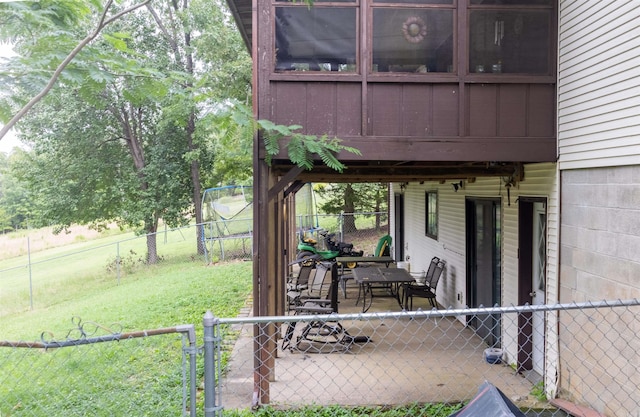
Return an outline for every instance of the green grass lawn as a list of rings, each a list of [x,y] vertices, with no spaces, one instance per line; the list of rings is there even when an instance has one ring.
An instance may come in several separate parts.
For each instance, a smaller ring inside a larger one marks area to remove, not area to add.
[[[3,325],[4,320],[16,314],[22,314],[33,308],[33,312],[67,303],[71,304],[116,286],[147,278],[149,274],[172,275],[183,268],[198,276],[198,268],[206,268],[204,257],[196,254],[196,234],[195,227],[158,233],[156,243],[158,254],[162,261],[157,265],[149,267],[145,264],[147,249],[147,241],[145,236],[136,237],[133,233],[105,236],[82,242],[75,241],[67,245],[50,247],[44,250],[0,260],[0,331],[4,330]],[[120,265],[116,268],[116,261],[119,257]],[[50,236],[51,241],[59,236]]]
[[[145,253],[145,239],[122,242],[122,254],[130,257],[127,270],[118,277],[109,268],[109,260],[114,257],[114,246],[98,240],[72,244],[72,248],[55,247],[31,255],[33,260],[48,260],[35,269],[38,300],[32,310],[25,307],[25,290],[15,288],[24,285],[23,279],[13,279],[9,270],[0,276],[0,290],[3,303],[0,319],[0,340],[18,342],[50,341],[81,337],[71,320],[77,317],[86,323],[85,330],[92,333],[96,328],[92,323],[122,333],[195,324],[198,345],[202,346],[202,319],[208,309],[217,317],[235,317],[248,300],[252,289],[251,263],[239,261],[207,266],[200,257],[195,256],[195,239],[170,237],[157,240],[171,243],[171,250],[160,250],[163,259],[158,265],[144,266],[134,260]],[[160,416],[179,414],[182,398],[182,340],[180,335],[172,334],[139,339],[47,350],[0,347],[0,416],[63,415],[67,416],[96,415],[137,415]],[[21,263],[20,258],[2,261],[4,267],[9,263]],[[19,302],[22,308],[7,309],[7,304]],[[108,331],[100,327],[94,335],[101,336]],[[202,362],[199,358],[198,378],[202,376]]]
[[[41,332],[48,331],[62,336],[71,326],[71,317],[78,317],[107,326],[118,322],[125,332],[139,330],[168,327],[183,324],[200,324],[205,311],[210,310],[218,317],[234,317],[245,303],[251,291],[251,263],[240,261],[206,267],[201,261],[177,261],[165,260],[159,265],[143,268],[129,275],[118,284],[115,279],[108,280],[86,279],[84,287],[81,280],[74,275],[69,281],[74,298],[64,297],[61,302],[29,311],[3,316],[0,320],[0,339],[32,341],[39,339]],[[57,283],[58,288],[64,284]]]

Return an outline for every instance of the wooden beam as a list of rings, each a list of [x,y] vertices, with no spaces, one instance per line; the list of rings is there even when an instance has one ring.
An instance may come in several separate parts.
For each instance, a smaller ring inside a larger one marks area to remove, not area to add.
[[[254,202],[253,206],[254,216],[254,234],[253,243],[254,247],[253,260],[253,282],[254,316],[259,317],[268,315],[268,286],[269,266],[269,233],[270,213],[267,195],[272,175],[268,166],[261,160],[254,159]],[[254,348],[254,388],[252,406],[256,407],[270,402],[270,384],[268,362],[269,354],[267,346],[268,339],[267,324],[254,324]]]
[[[453,162],[462,161],[471,162],[484,161],[557,162],[557,140],[556,136],[540,137],[441,137],[359,136],[355,137],[341,136],[342,145],[353,147],[361,151],[361,156],[343,151],[337,155],[339,160],[349,166],[354,163],[366,161],[383,163],[389,161],[444,162]],[[281,150],[281,154],[274,158],[274,163],[278,160],[284,160],[288,157],[285,152]]]
[[[304,169],[297,166],[293,166],[269,189],[267,198],[269,202],[271,201],[291,183],[295,180],[298,175],[304,171]]]
[[[387,163],[382,162],[369,164],[351,164],[344,172],[340,173],[319,165],[310,171],[304,171],[298,176],[298,180],[304,182],[406,182],[448,180],[488,177],[507,177],[516,175],[519,182],[524,174],[524,166],[520,163],[467,163],[435,164],[431,165],[414,162],[397,162],[391,161]],[[286,171],[291,167],[277,165],[273,168],[277,171]]]
[[[587,407],[575,404],[563,399],[558,398],[550,400],[550,404],[566,412],[571,416],[578,417],[605,417],[604,415],[594,410]]]
[[[305,182],[299,181],[294,181],[284,192],[284,197],[287,198],[293,193],[294,194],[298,192],[305,184]]]

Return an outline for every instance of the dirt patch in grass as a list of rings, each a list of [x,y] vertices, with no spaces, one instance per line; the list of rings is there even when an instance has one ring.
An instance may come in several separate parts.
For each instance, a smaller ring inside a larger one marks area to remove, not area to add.
[[[72,226],[69,229],[58,234],[54,234],[53,227],[44,228],[26,231],[19,231],[6,234],[0,235],[0,260],[26,255],[28,251],[35,252],[56,247],[98,238],[104,236],[102,233],[91,229],[86,226]]]
[[[354,250],[360,250],[364,251],[364,256],[373,255],[380,238],[388,233],[386,225],[378,229],[373,228],[369,229],[364,229],[349,233],[345,233],[345,242],[354,244]]]

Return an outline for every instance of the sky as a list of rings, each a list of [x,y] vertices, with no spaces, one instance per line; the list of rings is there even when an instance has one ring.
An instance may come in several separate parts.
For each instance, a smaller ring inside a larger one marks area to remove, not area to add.
[[[21,146],[20,142],[17,139],[11,130],[7,135],[0,140],[0,152],[9,153],[14,147]],[[4,44],[0,44],[0,57],[5,57],[9,56],[14,55],[10,45]],[[4,126],[1,122],[0,127]]]

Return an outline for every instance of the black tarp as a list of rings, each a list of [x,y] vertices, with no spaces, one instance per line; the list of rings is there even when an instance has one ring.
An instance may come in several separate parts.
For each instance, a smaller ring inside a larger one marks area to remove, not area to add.
[[[466,406],[448,417],[526,417],[500,390],[489,382],[485,381],[480,387],[476,395]]]

